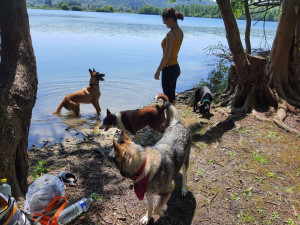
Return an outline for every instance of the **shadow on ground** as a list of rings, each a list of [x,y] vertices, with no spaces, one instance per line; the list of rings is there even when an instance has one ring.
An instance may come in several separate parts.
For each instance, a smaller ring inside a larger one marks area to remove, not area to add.
[[[187,225],[191,224],[193,219],[196,207],[196,201],[192,192],[188,192],[187,196],[183,197],[181,193],[182,181],[182,177],[180,173],[176,178],[175,181],[175,189],[172,194],[168,202],[167,203],[167,208],[165,212],[166,216],[162,217],[161,217],[155,222],[151,224],[162,225],[179,225],[183,224]]]

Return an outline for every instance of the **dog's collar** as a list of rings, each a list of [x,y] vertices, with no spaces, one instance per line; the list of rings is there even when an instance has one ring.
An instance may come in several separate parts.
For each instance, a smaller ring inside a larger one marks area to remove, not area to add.
[[[96,85],[100,85],[98,84],[90,84],[92,83],[88,84],[91,86]]]
[[[140,180],[138,182],[134,183],[134,189],[135,193],[137,196],[139,200],[143,200],[144,198],[145,193],[147,189],[149,180],[149,174],[148,174]],[[146,164],[146,161],[147,157],[146,156],[143,164],[140,169],[139,169],[135,175],[130,178],[131,179],[134,181],[138,179],[143,172]]]
[[[143,164],[139,170],[129,179],[132,179],[134,181],[141,175],[145,167],[147,158],[146,156]]]
[[[210,100],[206,99],[205,99],[201,102],[206,102],[210,103]]]

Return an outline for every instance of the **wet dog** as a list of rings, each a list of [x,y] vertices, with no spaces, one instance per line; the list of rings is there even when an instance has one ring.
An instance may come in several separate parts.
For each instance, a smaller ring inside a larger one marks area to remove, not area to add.
[[[121,111],[115,114],[110,112],[107,108],[107,116],[104,118],[103,123],[100,127],[100,129],[105,128],[105,132],[112,127],[116,127],[123,131],[127,131],[134,135],[139,139],[137,131],[147,126],[151,127],[153,129],[163,133],[168,124],[168,119],[165,115],[165,109],[164,105],[150,105],[152,106],[147,106],[140,109],[133,110]],[[160,94],[155,97],[156,103],[160,98],[165,102],[169,101],[167,96],[163,94]]]
[[[66,96],[53,114],[59,114],[62,108],[64,107],[68,110],[73,111],[78,118],[80,115],[80,103],[88,104],[92,103],[96,110],[98,115],[100,115],[101,109],[99,103],[99,99],[101,95],[99,84],[99,81],[104,81],[104,77],[105,75],[95,71],[95,69],[91,70],[92,69],[89,69],[90,77],[89,85],[85,88],[79,91],[69,94]]]
[[[144,148],[141,146],[132,142],[125,132],[122,132],[120,143],[114,140],[113,141],[113,148],[108,156],[111,163],[120,171],[121,175],[134,181],[134,189],[137,196],[140,200],[143,200],[145,193],[148,201],[148,209],[145,215],[140,222],[144,224],[148,223],[151,218],[153,209],[153,194],[158,194],[160,198],[158,203],[154,210],[155,214],[162,216],[164,215],[162,210],[169,199],[175,187],[174,180],[180,169],[182,169],[182,195],[186,197],[187,191],[187,172],[189,164],[189,155],[192,142],[189,130],[181,124],[177,110],[170,102],[164,103],[167,110],[168,115],[170,119],[170,124],[165,131],[161,140],[160,140],[152,147],[148,147]]]
[[[212,100],[212,96],[211,92],[209,88],[205,86],[201,86],[203,87],[198,87],[195,91],[194,105],[193,106],[194,112],[196,112],[198,107],[200,113],[203,114],[209,114],[210,107]],[[198,106],[198,102],[200,101],[200,106]]]

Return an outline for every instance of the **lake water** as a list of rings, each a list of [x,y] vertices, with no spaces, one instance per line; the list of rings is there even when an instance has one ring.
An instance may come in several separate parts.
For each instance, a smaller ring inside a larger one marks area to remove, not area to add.
[[[29,139],[29,149],[34,144],[40,144],[44,140],[53,140],[58,141],[83,129],[97,129],[105,116],[107,107],[113,112],[121,110],[134,109],[144,106],[153,101],[155,95],[162,92],[160,81],[154,80],[154,74],[160,62],[162,55],[161,42],[168,30],[162,22],[161,16],[155,15],[145,15],[109,13],[82,12],[28,9],[33,45],[37,61],[38,79],[38,89],[37,100],[33,111]],[[187,18],[178,22],[184,33],[184,40],[180,51],[178,60],[182,71],[177,83],[177,91],[188,89],[199,82],[201,78],[206,78],[217,59],[206,54],[205,48],[220,43],[227,45],[223,20],[219,19],[193,18]],[[89,74],[88,69],[93,67],[98,71],[106,74],[105,81],[100,83],[101,94],[100,103],[103,112],[98,117],[93,106],[81,104],[80,108],[82,116],[80,119],[74,117],[63,108],[61,117],[52,115],[66,94],[79,90],[87,86],[89,81]],[[277,27],[277,22],[266,22],[266,36],[263,35],[263,23],[259,22],[252,29],[251,43],[253,48],[265,47],[265,37],[271,46]],[[244,36],[245,21],[238,21],[242,37]],[[73,133],[65,130],[72,127]]]

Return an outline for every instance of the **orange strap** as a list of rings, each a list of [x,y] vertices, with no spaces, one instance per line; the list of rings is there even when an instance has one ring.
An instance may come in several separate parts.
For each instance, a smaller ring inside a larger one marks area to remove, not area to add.
[[[65,197],[60,196],[53,199],[48,205],[43,213],[35,213],[31,214],[32,219],[37,222],[39,222],[43,225],[58,225],[58,221],[57,221],[60,214],[66,206],[67,204],[67,198]],[[54,216],[52,217],[48,216],[54,213],[55,212]],[[62,198],[62,202],[61,200]]]

